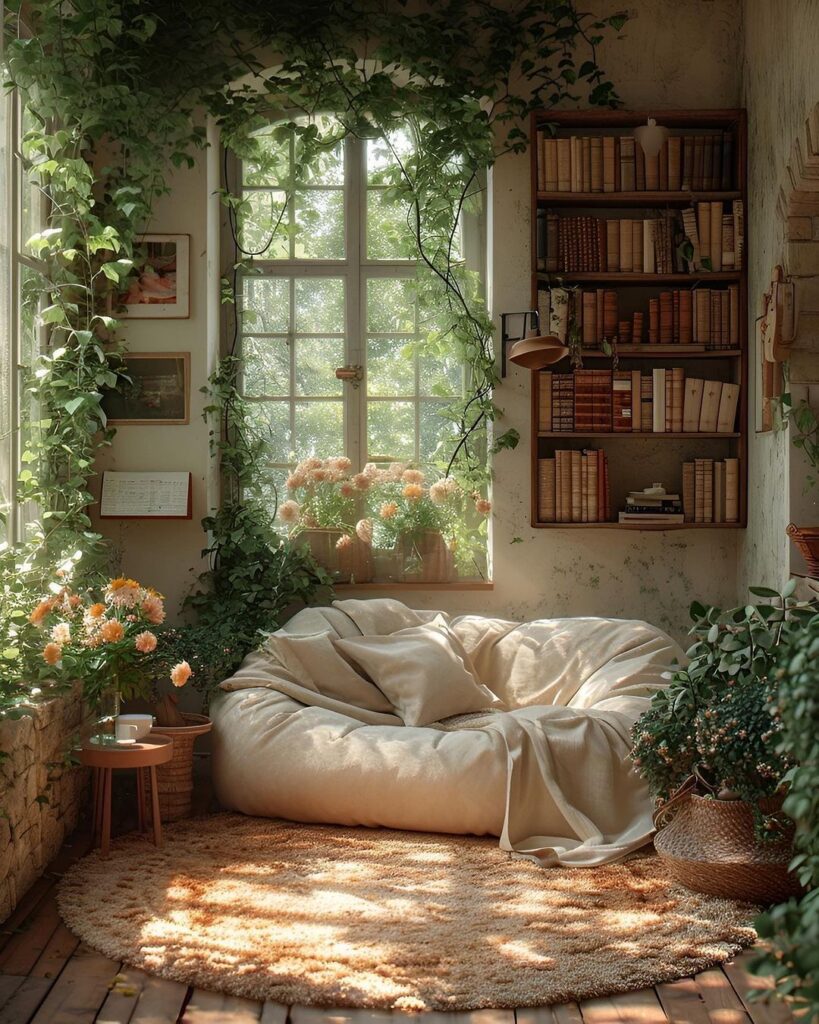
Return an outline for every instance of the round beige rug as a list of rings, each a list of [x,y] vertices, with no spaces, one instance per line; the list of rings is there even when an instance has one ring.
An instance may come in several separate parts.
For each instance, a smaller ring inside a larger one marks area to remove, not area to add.
[[[751,908],[689,893],[672,884],[656,855],[638,856],[618,865],[589,869],[544,869],[498,850],[497,839],[296,824],[224,814],[168,826],[161,851],[138,836],[119,840],[107,861],[93,853],[73,866],[60,885],[59,906],[66,923],[83,940],[110,957],[183,983],[279,1003],[412,1010],[457,1010],[535,1006],[626,991],[686,976],[724,960],[755,939]]]

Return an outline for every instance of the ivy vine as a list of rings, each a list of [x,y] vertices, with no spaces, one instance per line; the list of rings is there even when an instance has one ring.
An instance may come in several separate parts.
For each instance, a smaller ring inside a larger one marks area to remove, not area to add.
[[[194,5],[154,0],[29,0],[23,29],[20,0],[8,0],[5,6],[5,85],[18,91],[29,113],[20,155],[27,178],[45,194],[50,210],[48,227],[28,244],[29,288],[48,339],[26,382],[29,405],[19,499],[39,511],[23,542],[1,552],[2,706],[22,704],[29,691],[27,683],[47,676],[25,613],[32,597],[53,581],[56,568],[89,580],[104,562],[107,546],[91,526],[89,485],[98,451],[113,439],[101,405],[104,391],[121,385],[124,368],[112,297],[131,268],[132,246],[148,225],[156,197],[168,192],[168,168],[191,166],[205,141],[205,116],[213,117],[227,146],[241,156],[257,152],[253,133],[292,112],[332,111],[349,133],[388,140],[394,128],[410,126],[417,145],[413,158],[400,164],[390,185],[393,197],[409,207],[422,271],[418,283],[447,315],[444,330],[454,338],[472,374],[468,399],[455,411],[459,435],[446,461],[466,479],[481,480],[488,450],[516,444],[514,432],[486,433],[501,414],[491,399],[496,376],[489,320],[473,281],[452,245],[457,212],[481,200],[483,174],[501,155],[526,148],[526,118],[531,111],[569,101],[611,106],[619,102],[612,84],[597,65],[595,49],[606,31],[620,31],[626,15],[597,19],[571,4],[528,0],[508,10],[491,3],[443,0],[411,10],[402,0],[337,2],[283,0],[274,7],[242,0],[204,0]],[[324,583],[304,554],[288,549],[241,485],[255,471],[257,451],[244,426],[232,351],[212,379],[212,409],[222,425],[214,438],[226,477],[224,508],[204,525],[210,532],[211,566],[193,603],[202,623],[237,604],[249,579],[277,591],[250,625],[272,623],[291,599],[307,599]],[[328,140],[291,122],[307,157]]]

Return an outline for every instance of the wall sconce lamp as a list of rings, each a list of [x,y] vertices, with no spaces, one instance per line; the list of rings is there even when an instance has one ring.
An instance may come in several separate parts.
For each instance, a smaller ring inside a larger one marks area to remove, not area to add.
[[[569,354],[568,348],[555,335],[541,335],[539,314],[536,309],[514,313],[501,313],[501,338],[502,346],[501,377],[507,376],[507,359],[530,370],[535,371],[557,362]],[[514,335],[510,333],[508,322],[511,317],[523,317],[521,332]]]
[[[635,128],[633,132],[634,137],[641,147],[646,157],[652,158],[658,155],[669,134],[667,127],[657,125],[655,118],[649,117],[646,124]]]

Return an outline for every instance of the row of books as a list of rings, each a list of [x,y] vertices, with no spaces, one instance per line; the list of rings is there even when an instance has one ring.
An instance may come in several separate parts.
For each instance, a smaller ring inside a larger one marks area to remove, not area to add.
[[[679,494],[669,494],[660,484],[641,491],[630,492],[626,499],[626,508],[619,513],[618,518],[619,523],[656,524],[680,523],[684,522],[683,505]]]
[[[590,216],[562,216],[544,209],[538,209],[536,226],[537,268],[548,273],[576,273],[589,272],[658,274],[677,273],[694,273],[740,269],[742,264],[744,217],[743,202],[738,199],[733,201],[727,213],[721,201],[703,202],[682,211],[664,211],[658,216],[643,218],[610,218]]]
[[[612,136],[551,136],[545,131],[537,131],[537,190],[543,192],[599,192],[732,190],[735,186],[736,174],[733,133],[729,131],[706,133],[670,134],[657,156],[647,157],[632,135]]]
[[[704,458],[683,463],[683,478],[682,497],[685,522],[706,523],[733,523],[739,521],[739,459],[727,458],[721,461]]]
[[[640,370],[593,370],[579,369],[569,373],[541,371],[538,376],[538,432],[608,433],[734,433],[740,390],[739,384],[684,376],[683,368],[654,368],[650,377],[641,374]]]
[[[538,519],[542,522],[604,522],[609,520],[611,513],[610,507],[607,458],[604,451],[596,449],[558,450],[553,458],[538,460]]]
[[[619,319],[618,292],[608,289],[589,289],[574,293],[567,312],[575,318],[584,348],[598,348],[603,342],[616,340],[622,344],[651,344],[697,346],[702,350],[739,349],[741,333],[739,286],[733,285],[725,289],[667,290],[648,300],[648,311],[634,311],[629,319]],[[565,341],[564,313],[568,306],[562,302],[557,303],[553,317],[551,295],[547,292],[539,293],[541,322]],[[550,314],[544,318],[548,301]]]

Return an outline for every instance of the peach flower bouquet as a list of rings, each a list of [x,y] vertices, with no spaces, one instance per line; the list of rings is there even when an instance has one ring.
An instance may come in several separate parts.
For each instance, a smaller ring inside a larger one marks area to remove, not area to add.
[[[326,459],[312,457],[301,461],[287,478],[286,485],[288,497],[278,508],[278,517],[292,535],[307,529],[332,529],[342,531],[341,545],[350,542],[363,496],[370,485],[370,479],[363,473],[353,474],[351,459],[340,456]]]
[[[43,633],[42,660],[56,672],[70,679],[82,679],[86,696],[93,705],[99,707],[103,692],[114,690],[126,698],[146,695],[150,690],[153,679],[163,671],[169,670],[170,681],[176,687],[184,686],[193,672],[186,660],[168,667],[160,653],[157,631],[166,618],[162,594],[131,579],[120,577],[109,581],[98,598],[93,595],[75,593],[67,586],[54,583],[52,594],[43,598],[31,612],[28,620]]]

